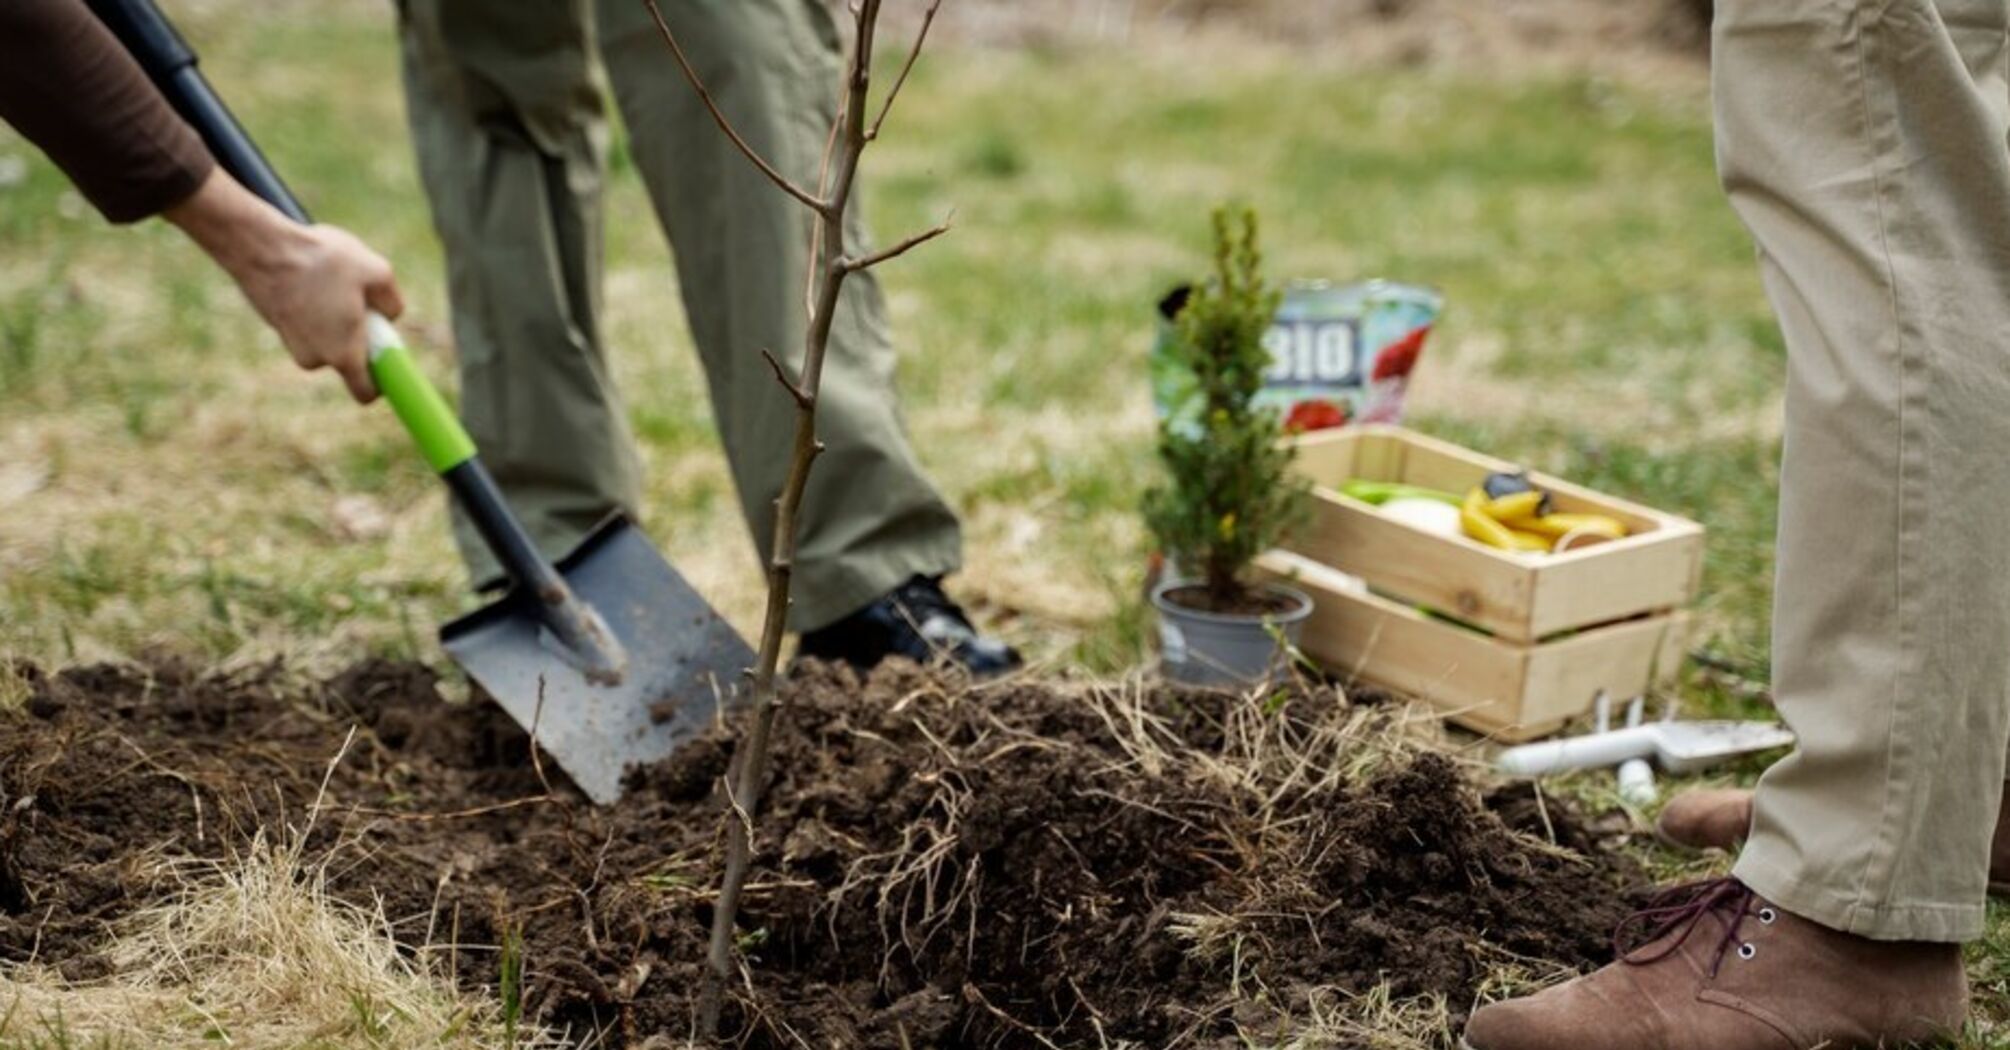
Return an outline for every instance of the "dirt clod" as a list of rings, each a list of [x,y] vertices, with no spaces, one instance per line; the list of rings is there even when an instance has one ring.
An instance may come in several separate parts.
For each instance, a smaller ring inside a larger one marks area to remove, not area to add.
[[[1440,996],[1459,1011],[1503,961],[1577,968],[1600,963],[1637,871],[1605,852],[1571,809],[1549,799],[1535,822],[1525,795],[1506,790],[1484,799],[1450,759],[1406,745],[1391,716],[1322,688],[1291,689],[1266,703],[1202,693],[1030,682],[972,687],[902,666],[862,682],[843,669],[810,669],[789,687],[741,930],[749,983],[736,993],[728,1019],[742,1045],[859,1047],[1099,1045],[1220,1046],[1241,1030],[1279,1031],[1318,989]],[[466,986],[495,988],[504,938],[522,936],[531,1014],[612,1046],[667,1045],[688,1032],[709,920],[728,735],[700,739],[660,766],[630,773],[630,794],[615,807],[590,807],[496,707],[445,704],[427,668],[379,661],[306,685],[276,670],[206,675],[170,665],[25,673],[32,694],[20,711],[0,717],[0,959],[52,962],[74,977],[103,976],[106,924],[160,897],[158,858],[224,857],[254,834],[304,836],[338,896],[382,905],[406,943],[439,945]]]

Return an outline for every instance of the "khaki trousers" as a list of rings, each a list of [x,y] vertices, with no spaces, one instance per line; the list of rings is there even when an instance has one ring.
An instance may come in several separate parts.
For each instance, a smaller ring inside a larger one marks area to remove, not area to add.
[[[1777,703],[1801,744],[1761,780],[1753,835],[1735,870],[1750,886],[1796,913],[1834,928],[1877,939],[1959,941],[1982,933],[1989,845],[2010,749],[2010,345],[2010,0],[1719,0],[1713,53],[1719,161],[1725,189],[1758,243],[1766,286],[1784,328],[1789,356],[1773,653]]]
[[[795,362],[803,342],[809,216],[735,153],[680,73],[639,0],[402,0],[404,79],[419,165],[447,259],[464,420],[513,505],[547,554],[560,556],[611,510],[639,511],[638,461],[629,427],[608,371],[601,319],[602,188],[605,127],[602,69],[631,132],[633,157],[676,258],[678,280],[745,518],[765,560],[794,426],[794,406],[760,356],[764,348]],[[797,630],[822,626],[872,601],[912,575],[949,573],[960,561],[959,523],[920,467],[898,417],[883,299],[871,274],[847,281],[824,373],[818,432],[827,446],[806,494],[791,623]],[[756,148],[799,183],[814,184],[835,102],[842,51],[836,25],[821,0],[661,0],[662,9],[726,114]],[[457,521],[456,538],[477,581],[498,571],[472,529]]]

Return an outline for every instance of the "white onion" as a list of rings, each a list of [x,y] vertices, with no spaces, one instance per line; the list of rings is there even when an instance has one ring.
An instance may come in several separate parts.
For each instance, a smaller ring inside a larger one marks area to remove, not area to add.
[[[1424,498],[1397,498],[1383,504],[1380,509],[1383,515],[1431,533],[1447,536],[1459,536],[1462,532],[1459,508],[1437,500]]]

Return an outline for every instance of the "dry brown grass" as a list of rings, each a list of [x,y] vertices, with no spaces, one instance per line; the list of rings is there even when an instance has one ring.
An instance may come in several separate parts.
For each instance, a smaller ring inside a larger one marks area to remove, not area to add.
[[[1220,910],[1169,914],[1166,929],[1192,955],[1231,973],[1231,996],[1222,1002],[1195,1006],[1195,1027],[1232,1009],[1245,1045],[1285,1050],[1335,1046],[1439,1050],[1455,1045],[1455,1018],[1478,1003],[1509,997],[1570,977],[1572,972],[1496,949],[1487,950],[1477,1002],[1453,1004],[1438,996],[1394,997],[1386,985],[1357,994],[1333,986],[1277,988],[1262,977],[1280,914],[1316,917],[1302,910],[1320,894],[1304,883],[1317,862],[1305,829],[1308,806],[1316,809],[1424,752],[1445,750],[1445,733],[1439,717],[1410,704],[1353,704],[1341,690],[1304,683],[1223,705],[1207,746],[1196,746],[1152,696],[1156,688],[1141,674],[1120,680],[1079,683],[1070,695],[1105,728],[1093,743],[1032,733],[993,714],[983,695],[1015,688],[1009,679],[951,694],[929,683],[904,696],[892,709],[911,717],[931,757],[912,777],[931,786],[933,797],[894,848],[858,857],[825,903],[835,937],[840,910],[862,908],[877,916],[886,967],[927,954],[931,945],[982,919],[980,902],[999,891],[983,883],[983,867],[956,863],[965,819],[977,801],[976,772],[1018,752],[1094,754],[1103,783],[1159,785],[1150,796],[1113,787],[1110,800],[1190,825],[1196,840],[1236,840],[1267,874],[1248,897]],[[1007,1004],[986,1003],[993,1015],[1039,1044],[1056,1035],[1016,1020]],[[968,717],[984,725],[974,740],[955,726]],[[1550,843],[1530,841],[1529,848],[1579,858]],[[1185,804],[1189,795],[1210,801],[1204,808]],[[1106,1038],[1105,1047],[1130,1045]]]
[[[12,711],[24,703],[30,694],[30,685],[24,676],[10,662],[0,661],[0,712]]]
[[[259,1050],[385,1050],[423,1046],[468,1050],[528,1050],[565,1045],[556,1034],[516,1023],[504,1003],[511,998],[458,991],[429,961],[433,957],[399,944],[381,911],[343,902],[326,892],[326,860],[308,864],[298,843],[291,845],[273,844],[260,835],[228,862],[158,862],[148,879],[179,886],[178,892],[118,923],[101,952],[109,974],[93,980],[68,981],[52,967],[30,962],[0,970],[0,1048],[26,1050],[90,1047],[178,1050],[227,1046]]]

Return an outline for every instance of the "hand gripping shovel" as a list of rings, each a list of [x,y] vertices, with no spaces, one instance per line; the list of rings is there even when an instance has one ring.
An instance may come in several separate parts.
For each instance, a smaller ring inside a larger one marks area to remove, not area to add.
[[[745,642],[661,556],[626,516],[613,515],[555,566],[540,553],[509,508],[460,422],[418,368],[393,325],[374,313],[368,320],[371,375],[431,467],[437,471],[505,569],[513,585],[501,599],[442,628],[445,650],[537,740],[596,803],[618,799],[627,767],[656,761],[703,727],[739,693],[742,674],[755,657]],[[196,68],[196,56],[150,0],[91,0],[91,5],[235,179],[298,222],[309,222],[307,214]]]

